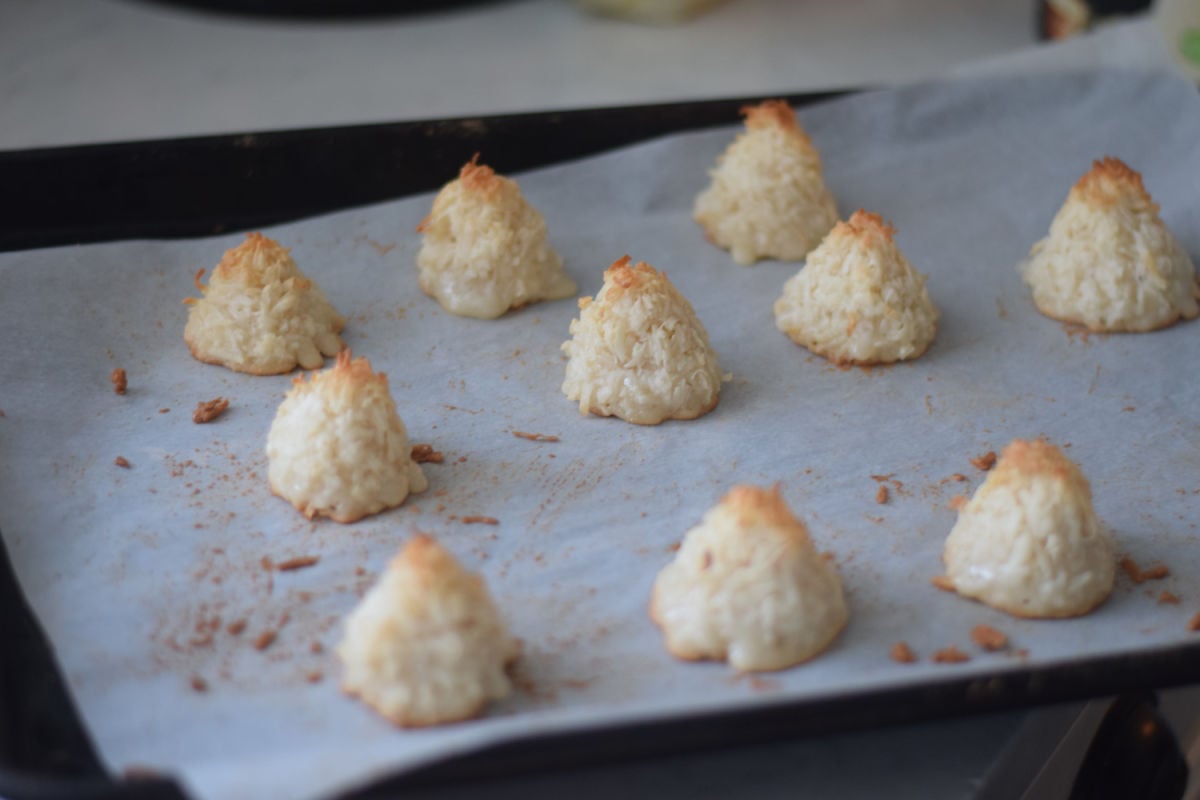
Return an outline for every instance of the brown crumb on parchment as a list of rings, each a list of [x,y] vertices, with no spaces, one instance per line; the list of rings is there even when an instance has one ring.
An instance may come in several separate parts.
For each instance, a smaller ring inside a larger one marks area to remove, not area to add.
[[[997,460],[997,454],[993,451],[989,451],[981,456],[969,458],[971,464],[976,468],[982,471],[988,471],[993,468]]]
[[[2,408],[1,410],[0,408],[0,418],[4,418],[6,415]]]
[[[938,575],[930,579],[930,583],[936,588],[942,591],[954,593],[956,589],[953,582],[948,576],[942,575]]]
[[[314,640],[310,645],[309,649],[311,654],[319,654],[324,652],[324,648],[323,644],[319,641]]]
[[[463,516],[460,521],[465,524],[477,524],[498,525],[499,521],[497,518],[479,515]]]
[[[1194,632],[1200,632],[1200,613],[1195,614],[1189,622],[1187,627],[1189,631]]]
[[[163,773],[152,767],[136,764],[132,764],[124,767],[121,774],[123,779],[128,782],[134,782],[155,781],[159,780],[163,777]]]
[[[1160,604],[1167,604],[1176,605],[1180,604],[1181,600],[1178,596],[1171,592],[1163,590],[1156,600]]]
[[[114,368],[110,374],[110,380],[113,386],[114,392],[119,395],[125,395],[128,387],[126,370],[119,368]]]
[[[306,679],[308,683],[313,684],[320,683],[323,679],[323,673],[320,671],[314,671],[307,674]]]
[[[1147,581],[1164,579],[1170,575],[1169,568],[1163,564],[1156,565],[1147,570],[1143,570],[1129,555],[1120,557],[1119,566],[1136,585]]]
[[[254,649],[261,651],[265,650],[273,644],[277,637],[277,632],[272,629],[268,629],[261,632],[254,642]]]
[[[964,482],[968,480],[966,476],[960,473],[955,473],[950,476],[951,480],[955,482]]]
[[[968,498],[964,495],[956,495],[951,498],[947,504],[947,506],[950,510],[959,511],[968,503]]]
[[[973,642],[984,650],[993,652],[1005,649],[1008,645],[1008,638],[1004,633],[986,624],[975,625],[970,634]]]
[[[223,414],[229,407],[229,400],[220,396],[211,400],[199,402],[193,413],[193,422],[197,424],[204,424],[210,422]]]
[[[907,643],[903,641],[899,641],[892,645],[889,652],[890,658],[894,661],[900,663],[915,663],[918,659],[914,652]]]
[[[127,459],[122,456],[117,456],[114,460],[114,465],[121,468],[128,469],[132,467],[131,463]]]
[[[513,430],[512,434],[516,437],[538,442],[556,442],[560,441],[559,436],[537,433],[532,433]]]
[[[161,414],[165,414],[170,412],[172,410],[168,407],[165,407],[158,409],[158,413]]]
[[[247,626],[247,622],[244,618],[233,621],[229,624],[226,630],[230,635],[237,636],[244,632]]]
[[[300,556],[276,563],[273,567],[278,571],[283,572],[301,570],[315,565],[320,561],[319,556]]]
[[[444,459],[443,453],[434,450],[430,444],[417,444],[412,447],[411,454],[412,460],[417,463],[443,463]]]
[[[190,685],[193,691],[200,693],[206,692],[209,687],[207,681],[199,675],[193,675],[190,680]]]
[[[887,486],[883,485],[879,485],[874,501],[878,504],[887,504],[889,497],[889,492]]]
[[[933,663],[962,663],[970,660],[970,656],[952,644],[951,646],[935,651],[932,656]]]

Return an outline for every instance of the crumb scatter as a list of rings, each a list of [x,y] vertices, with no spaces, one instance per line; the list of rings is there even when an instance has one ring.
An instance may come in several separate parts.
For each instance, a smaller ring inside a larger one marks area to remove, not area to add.
[[[295,557],[279,562],[274,565],[275,570],[283,572],[300,570],[316,565],[320,560],[319,556],[310,555]]]
[[[898,641],[891,646],[889,653],[891,659],[896,662],[905,664],[914,663],[918,660],[917,656],[908,644],[903,641]]]
[[[955,592],[956,590],[952,580],[947,576],[941,574],[930,579],[930,583],[936,588],[942,591],[951,592]]]
[[[1008,638],[1004,633],[991,626],[984,624],[978,624],[971,631],[971,638],[974,643],[986,651],[999,651],[1008,647]]]
[[[556,442],[560,441],[559,436],[537,433],[533,433],[521,431],[513,430],[511,434],[515,437],[538,442]]]
[[[424,463],[443,463],[444,459],[444,454],[433,449],[432,445],[428,444],[417,444],[412,447],[411,453],[411,457],[413,461],[419,464]]]
[[[1164,579],[1170,575],[1169,568],[1164,564],[1158,564],[1144,571],[1132,557],[1125,555],[1119,561],[1119,566],[1135,584],[1140,584],[1148,581]]]
[[[203,424],[211,422],[219,417],[229,409],[229,400],[223,397],[217,397],[211,400],[198,402],[196,408],[193,413],[193,422],[197,424]]]
[[[947,664],[962,663],[970,660],[970,656],[955,645],[951,645],[934,652],[932,659],[934,663],[942,663]]]
[[[989,451],[981,456],[969,458],[971,465],[982,471],[988,471],[993,468],[997,460],[997,454],[993,451]]]

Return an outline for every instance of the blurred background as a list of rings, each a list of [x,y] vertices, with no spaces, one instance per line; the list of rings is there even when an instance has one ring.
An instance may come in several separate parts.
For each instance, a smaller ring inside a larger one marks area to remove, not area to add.
[[[1113,26],[1135,28],[1116,45],[1093,47],[1090,60],[1185,64],[1189,55],[1200,78],[1200,1],[1094,0],[714,0],[163,0],[3,0],[0,4],[0,149],[594,106],[881,86],[933,78],[1034,48],[1048,36],[1094,38]],[[1008,59],[1029,69],[1038,59]]]

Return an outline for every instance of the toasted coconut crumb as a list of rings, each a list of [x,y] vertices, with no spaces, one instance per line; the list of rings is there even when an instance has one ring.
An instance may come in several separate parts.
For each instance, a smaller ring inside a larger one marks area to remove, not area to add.
[[[875,502],[878,504],[887,504],[889,497],[889,489],[884,485],[879,485],[875,498]]]
[[[968,480],[966,476],[960,473],[955,473],[950,476],[952,481],[957,482],[964,482]]]
[[[930,579],[930,583],[939,590],[952,593],[956,591],[953,581],[948,576],[940,575]]]
[[[444,453],[434,450],[430,444],[417,444],[412,447],[411,454],[411,459],[418,464],[425,463],[443,463],[444,459]]]
[[[197,424],[204,424],[210,422],[223,414],[229,407],[229,400],[220,396],[211,400],[199,402],[193,414],[193,422]]]
[[[1008,647],[1008,638],[1004,633],[989,625],[981,624],[975,626],[971,631],[971,638],[974,643],[986,651],[999,651]]]
[[[237,619],[229,624],[226,630],[230,635],[237,636],[243,632],[247,626],[247,621],[244,619]]]
[[[514,437],[540,442],[556,442],[560,441],[559,436],[536,433],[532,433],[514,430],[512,433]]]
[[[110,380],[113,386],[114,392],[119,395],[126,395],[127,387],[127,375],[125,370],[121,368],[114,368],[110,375]]]
[[[992,469],[997,460],[997,454],[993,451],[989,451],[981,456],[969,458],[971,464],[976,468],[982,471],[988,471]]]
[[[209,686],[206,680],[202,677],[198,675],[193,675],[190,680],[190,685],[193,690],[198,693],[203,693],[208,691]]]
[[[902,640],[893,644],[889,653],[891,659],[899,663],[914,663],[918,660],[917,656],[907,643]]]
[[[1176,605],[1180,604],[1181,600],[1178,596],[1171,592],[1163,590],[1159,595],[1157,601],[1160,604],[1167,604]]]
[[[306,677],[307,682],[311,684],[315,684],[321,682],[323,679],[323,673],[320,671],[313,671],[308,673]]]
[[[117,456],[114,460],[114,465],[123,468],[128,469],[132,466],[128,460],[122,456]]]
[[[932,657],[933,662],[938,663],[962,663],[970,660],[970,656],[952,644],[951,646],[935,651]]]
[[[477,524],[498,525],[499,521],[497,518],[479,515],[463,516],[460,521],[465,524]]]
[[[279,571],[293,571],[307,568],[316,565],[320,560],[318,556],[300,556],[276,563],[274,568]]]
[[[1163,564],[1159,564],[1144,571],[1130,556],[1126,555],[1120,559],[1119,566],[1136,585],[1147,581],[1164,579],[1170,575],[1169,568]]]
[[[947,504],[947,507],[951,510],[960,511],[968,504],[968,498],[963,495],[956,495],[951,498]]]
[[[277,637],[277,631],[271,629],[267,629],[260,633],[254,643],[254,649],[261,651],[265,650],[273,644]]]

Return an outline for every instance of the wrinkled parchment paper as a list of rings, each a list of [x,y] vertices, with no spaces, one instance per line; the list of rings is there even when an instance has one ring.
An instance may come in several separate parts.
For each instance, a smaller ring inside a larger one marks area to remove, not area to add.
[[[725,370],[734,373],[715,412],[697,421],[646,428],[584,416],[561,395],[562,344],[576,303],[538,304],[490,323],[450,316],[417,290],[414,262],[427,195],[270,229],[348,319],[347,342],[387,373],[411,438],[445,453],[445,463],[425,465],[431,488],[399,509],[351,526],[307,520],[267,490],[264,437],[290,377],[250,377],[193,361],[181,339],[195,270],[214,265],[241,234],[194,241],[116,243],[0,255],[0,526],[22,586],[53,643],[74,697],[107,764],[115,771],[134,765],[175,773],[198,798],[320,797],[392,772],[524,735],[931,682],[1116,653],[1176,647],[1193,640],[1186,623],[1200,608],[1200,382],[1200,322],[1147,335],[1081,336],[1035,313],[1014,269],[1093,158],[1116,154],[1141,171],[1168,224],[1196,259],[1200,249],[1200,97],[1177,78],[1107,75],[967,82],[869,94],[803,110],[843,216],[862,206],[894,221],[900,247],[923,273],[943,317],[935,345],[919,362],[871,371],[834,369],[775,331],[770,305],[798,264],[736,265],[689,220],[691,202],[735,128],[674,137],[519,177],[585,294],[599,289],[602,269],[625,252],[667,271],[704,320]],[[645,612],[652,580],[684,533],[735,482],[776,482],[843,571],[853,618],[829,653],[805,666],[750,681],[722,664],[684,664],[669,658]],[[984,478],[968,461],[1015,438],[1043,435],[1062,445],[1092,479],[1099,515],[1140,565],[1168,564],[1170,578],[1136,586],[1123,576],[1111,601],[1085,620],[1022,622],[930,587],[953,516],[946,503]],[[525,649],[514,695],[478,721],[423,731],[399,731],[337,689],[339,623],[407,536],[430,531],[488,582]],[[967,636],[976,623],[994,624],[1013,639],[1010,653],[979,653]],[[191,422],[196,403],[221,395],[231,400],[229,413],[207,426]],[[929,654],[952,643],[973,654],[965,665],[931,664]],[[914,665],[892,663],[888,646],[903,638],[923,659]],[[320,557],[314,567],[283,573],[262,565],[301,556]],[[128,395],[113,394],[108,375],[115,366],[128,370]],[[889,503],[877,505],[875,476],[888,476]],[[560,436],[560,442],[528,442],[512,430]],[[462,524],[465,515],[496,516],[499,526]],[[264,630],[278,633],[266,650],[254,647]],[[1179,595],[1180,605],[1157,603],[1163,589]]]

